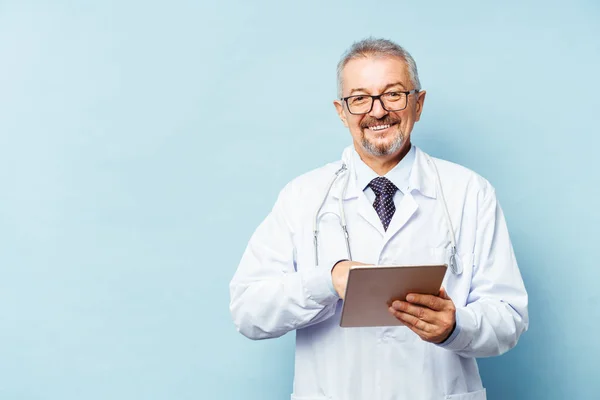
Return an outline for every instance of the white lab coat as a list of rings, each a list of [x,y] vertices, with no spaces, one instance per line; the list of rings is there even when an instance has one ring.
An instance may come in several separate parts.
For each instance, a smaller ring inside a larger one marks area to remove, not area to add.
[[[504,217],[493,188],[486,180],[464,167],[435,158],[456,236],[460,274],[455,276],[449,269],[443,283],[457,308],[458,334],[450,343],[435,345],[423,341],[405,326],[366,328],[341,328],[339,324],[342,301],[331,289],[331,267],[336,261],[346,258],[346,248],[339,221],[338,201],[344,179],[340,179],[333,187],[320,214],[319,237],[319,266],[315,268],[312,226],[312,220],[330,181],[343,162],[335,162],[296,178],[282,190],[271,212],[255,232],[250,241],[230,285],[231,301],[230,307],[235,325],[242,334],[252,339],[274,338],[296,329],[296,350],[293,400],[421,400],[481,400],[486,398],[475,358],[499,355],[511,349],[528,326],[527,295],[515,258]],[[386,232],[373,207],[356,183],[351,153],[353,149],[348,147],[341,158],[348,166],[351,179],[343,199],[353,260],[378,265],[448,262],[450,241],[442,205],[436,185],[435,171],[421,150],[417,150],[408,185]]]

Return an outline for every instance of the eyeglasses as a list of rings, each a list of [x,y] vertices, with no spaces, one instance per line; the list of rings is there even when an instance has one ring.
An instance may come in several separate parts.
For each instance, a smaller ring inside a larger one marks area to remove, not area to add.
[[[418,90],[414,89],[410,91],[393,91],[384,93],[376,96],[366,95],[355,95],[339,99],[345,102],[350,113],[356,115],[368,114],[372,109],[375,100],[380,100],[383,109],[389,112],[396,111],[401,111],[407,107],[408,97],[410,94],[418,92]]]

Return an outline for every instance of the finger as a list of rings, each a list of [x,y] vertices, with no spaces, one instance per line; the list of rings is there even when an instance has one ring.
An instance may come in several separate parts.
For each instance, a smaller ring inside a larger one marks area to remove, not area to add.
[[[452,300],[451,299],[448,294],[445,288],[443,287],[441,287],[439,297],[443,299],[450,300]]]
[[[415,294],[409,294],[407,297],[407,301],[413,304],[421,305],[435,311],[441,311],[445,309],[447,300],[440,297],[431,295]]]
[[[389,305],[388,310],[395,318],[399,320],[402,325],[407,325],[403,323],[402,320],[401,320],[394,314],[398,311],[396,310],[391,306],[390,307]]]
[[[435,311],[430,310],[428,308],[397,300],[392,303],[392,308],[398,311],[413,315],[414,316],[419,319],[429,323],[433,323],[436,319]]]
[[[426,341],[429,336],[429,334],[427,332],[423,331],[416,327],[408,323],[404,322],[400,319],[398,319],[400,323],[407,327],[409,329],[422,339]]]
[[[399,320],[418,334],[421,335],[425,335],[432,330],[433,326],[422,320],[410,314],[395,310],[394,308],[390,307],[389,309],[392,314]]]

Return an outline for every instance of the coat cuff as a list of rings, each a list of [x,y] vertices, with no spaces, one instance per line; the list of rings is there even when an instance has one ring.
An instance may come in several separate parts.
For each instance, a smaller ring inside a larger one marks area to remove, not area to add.
[[[339,297],[335,288],[333,284],[333,278],[331,275],[329,281],[329,285],[332,292],[333,293],[339,298]],[[343,261],[350,261],[347,259],[342,259],[340,260],[339,260],[333,264],[330,270],[330,274],[332,275],[333,270],[337,264]]]
[[[335,303],[340,299],[333,287],[331,273],[331,269],[323,268],[315,268],[313,269],[305,270],[301,272],[303,286],[305,293],[309,299],[321,305],[327,305]]]
[[[463,351],[470,343],[473,337],[468,332],[473,330],[468,328],[475,322],[473,316],[470,311],[466,307],[462,307],[456,309],[456,326],[453,333],[443,342],[436,345],[442,348],[452,351]]]

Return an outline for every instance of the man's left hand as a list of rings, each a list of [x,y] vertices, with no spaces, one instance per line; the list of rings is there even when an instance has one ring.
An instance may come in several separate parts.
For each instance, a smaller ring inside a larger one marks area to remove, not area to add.
[[[403,301],[397,300],[393,302],[389,310],[394,316],[425,341],[438,344],[444,342],[451,334],[455,327],[456,321],[456,309],[454,304],[448,295],[445,289],[441,288],[439,296],[419,294],[411,294],[407,295],[407,301]]]

